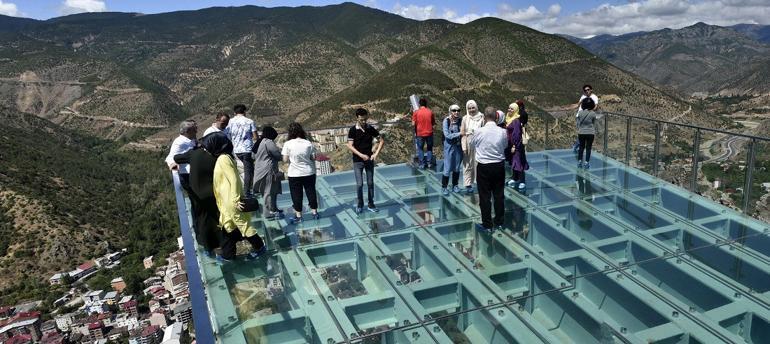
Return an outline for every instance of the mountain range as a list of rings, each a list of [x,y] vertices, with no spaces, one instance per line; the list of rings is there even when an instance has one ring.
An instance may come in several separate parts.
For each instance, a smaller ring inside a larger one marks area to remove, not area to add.
[[[761,95],[770,93],[770,26],[752,25],[747,24],[725,27],[698,23],[691,26],[676,30],[666,29],[649,32],[638,32],[618,36],[602,35],[586,39],[565,36],[598,56],[619,67],[632,72],[657,84],[667,86],[686,95]]]
[[[13,226],[0,227],[0,232],[9,233],[1,255],[0,288],[24,289],[15,283],[25,274],[42,281],[72,260],[93,256],[96,241],[105,248],[131,244],[139,254],[153,254],[153,246],[142,246],[141,242],[166,242],[174,235],[171,187],[162,159],[181,119],[194,118],[207,127],[216,112],[230,109],[234,103],[245,103],[258,124],[277,124],[280,128],[296,119],[310,129],[352,124],[352,108],[363,105],[371,110],[374,120],[381,121],[406,114],[409,94],[425,95],[440,118],[450,104],[476,99],[481,107],[490,105],[503,108],[517,99],[524,99],[532,113],[530,125],[533,142],[542,141],[544,117],[572,111],[584,83],[593,84],[605,110],[628,112],[650,109],[649,116],[703,124],[718,124],[672,92],[613,65],[564,38],[494,18],[484,18],[462,25],[442,20],[416,21],[351,3],[321,7],[269,8],[250,6],[157,14],[115,13],[79,14],[42,21],[0,16],[0,81],[2,157],[0,193],[4,195],[1,214],[14,219]],[[382,153],[385,162],[403,162],[409,157],[409,145],[393,144]],[[569,144],[574,124],[569,119],[560,123],[562,130],[551,132],[551,140]],[[410,126],[402,122],[389,132],[394,141],[411,140]],[[342,151],[332,155],[334,166],[345,166],[350,156]],[[18,219],[36,219],[34,226]],[[72,245],[61,245],[70,236]],[[90,204],[101,208],[94,214]]]

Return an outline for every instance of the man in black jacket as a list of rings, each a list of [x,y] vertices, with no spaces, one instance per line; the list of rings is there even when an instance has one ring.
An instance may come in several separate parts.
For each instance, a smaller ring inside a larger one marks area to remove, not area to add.
[[[227,136],[219,131],[208,135],[201,139],[204,146],[174,156],[174,161],[178,164],[189,164],[190,171],[189,178],[190,192],[188,192],[191,203],[195,205],[193,208],[194,225],[197,241],[204,249],[207,254],[212,255],[214,249],[219,246],[219,231],[217,230],[219,219],[219,213],[213,191],[213,173],[216,162],[216,158],[206,150],[207,139],[215,135]]]

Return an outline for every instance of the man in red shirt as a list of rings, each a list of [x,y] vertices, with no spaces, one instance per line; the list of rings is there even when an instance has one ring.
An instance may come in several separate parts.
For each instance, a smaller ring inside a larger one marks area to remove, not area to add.
[[[433,147],[433,127],[435,124],[435,118],[433,113],[427,106],[427,101],[424,97],[419,100],[420,108],[413,112],[412,120],[415,127],[416,144],[418,163],[425,169],[427,169],[434,166],[432,149]],[[427,145],[427,152],[422,151],[425,145]]]

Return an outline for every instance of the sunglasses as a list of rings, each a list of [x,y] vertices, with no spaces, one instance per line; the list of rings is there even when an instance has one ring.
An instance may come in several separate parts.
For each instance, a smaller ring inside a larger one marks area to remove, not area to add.
[[[457,110],[454,109],[449,111],[453,112],[458,112],[461,110]]]
[[[584,89],[584,92],[588,92],[592,91],[592,89]]]

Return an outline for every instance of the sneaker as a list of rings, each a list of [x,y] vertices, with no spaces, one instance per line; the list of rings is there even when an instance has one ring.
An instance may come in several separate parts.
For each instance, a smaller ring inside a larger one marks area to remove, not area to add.
[[[217,263],[217,264],[221,265],[226,264],[232,262],[232,260],[224,258],[224,257],[218,254],[215,259]]]
[[[264,245],[258,250],[253,250],[246,255],[245,260],[249,261],[257,259],[263,256],[267,251],[266,245]]]
[[[517,182],[513,180],[508,180],[510,181],[506,182],[506,185],[510,187],[515,187],[517,184]]]
[[[453,186],[452,191],[452,192],[457,193],[461,192],[461,190],[457,185]]]
[[[485,228],[482,224],[478,224],[478,222],[475,226],[476,230],[483,233],[488,233],[486,234],[492,233],[493,230],[488,228]]]
[[[578,161],[577,166],[578,170],[579,169],[583,167],[582,161]]]
[[[449,191],[446,187],[442,187],[441,192],[442,194],[446,196],[449,195]]]
[[[355,207],[355,213],[357,214],[361,214],[363,212],[363,208],[361,207]]]
[[[504,229],[503,225],[499,225],[495,227],[495,231],[496,230],[502,231]]]
[[[424,170],[428,170],[429,168],[429,166],[427,165],[423,165],[422,168]]]
[[[269,212],[269,214],[265,216],[266,221],[267,220],[271,220],[282,219],[284,218],[284,216],[283,212],[279,211],[274,211],[276,212]]]
[[[314,220],[316,220],[320,219],[320,213],[315,213],[311,215]]]
[[[296,215],[290,218],[289,219],[289,223],[293,225],[296,224],[301,223],[303,219],[302,218],[301,216],[297,217]]]
[[[523,183],[519,183],[518,188],[520,190],[525,190],[526,188],[526,184],[522,182]]]
[[[588,169],[590,168],[590,163],[588,162],[586,162],[583,167],[583,168],[587,170]]]
[[[378,213],[379,211],[379,209],[373,206],[368,206],[367,209],[370,212],[374,213]]]
[[[473,192],[473,187],[471,186],[466,186],[466,190],[465,190],[467,194],[472,194]]]

